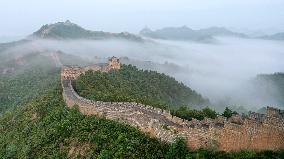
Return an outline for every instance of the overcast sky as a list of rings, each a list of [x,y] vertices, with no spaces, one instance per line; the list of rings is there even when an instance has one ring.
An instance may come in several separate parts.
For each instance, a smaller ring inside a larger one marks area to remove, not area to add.
[[[99,30],[115,32],[127,31],[135,33],[147,25],[151,28],[155,29],[167,26],[180,26],[185,25],[195,29],[213,26],[222,26],[237,30],[260,31],[264,31],[270,33],[284,31],[284,0],[0,0],[0,17],[1,23],[0,36],[21,36],[30,34],[38,29],[44,24],[53,23],[59,21],[64,21],[68,19],[90,30]]]

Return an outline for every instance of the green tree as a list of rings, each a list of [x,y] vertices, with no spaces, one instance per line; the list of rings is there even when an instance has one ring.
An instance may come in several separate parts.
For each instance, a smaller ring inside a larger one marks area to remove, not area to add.
[[[203,112],[205,117],[212,118],[212,119],[216,118],[218,114],[217,113],[217,112],[213,110],[208,107],[205,108],[201,111]]]
[[[169,76],[154,71],[142,70],[137,69],[135,66],[129,65],[122,65],[121,70],[114,70],[106,73],[102,72],[97,72],[89,71],[79,77],[74,83],[74,87],[77,92],[82,96],[86,98],[105,101],[136,102],[157,107],[164,109],[169,107],[174,108],[184,105],[192,104],[193,105],[202,106],[209,103],[209,101],[193,90]]]
[[[169,149],[165,157],[167,159],[185,159],[189,152],[189,150],[186,145],[185,140],[181,138],[177,138],[175,142],[171,144]]]
[[[226,107],[222,115],[223,116],[229,118],[233,115],[238,113],[235,111],[233,111],[227,107]]]

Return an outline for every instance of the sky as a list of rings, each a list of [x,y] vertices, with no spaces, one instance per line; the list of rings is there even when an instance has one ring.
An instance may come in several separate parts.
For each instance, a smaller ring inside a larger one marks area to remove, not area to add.
[[[181,26],[186,25],[194,29],[204,28],[214,26],[223,26],[237,31],[258,32],[272,33],[284,31],[284,0],[118,0],[28,0],[0,0],[0,16],[1,22],[0,37],[23,36],[31,34],[38,29],[44,24],[48,24],[60,21],[70,20],[75,23],[80,25],[85,28],[92,30],[100,30],[114,32],[118,32],[127,31],[133,33],[138,33],[143,27],[147,26],[153,29],[157,29],[168,26]]]

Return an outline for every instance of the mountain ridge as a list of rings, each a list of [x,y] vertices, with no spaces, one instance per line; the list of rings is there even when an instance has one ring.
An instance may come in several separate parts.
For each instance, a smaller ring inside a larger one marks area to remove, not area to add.
[[[280,40],[278,41],[283,40],[284,40],[284,32],[278,32],[280,33],[271,34],[273,35],[268,35],[260,37],[260,38],[270,40]]]
[[[234,32],[224,27],[212,27],[201,29],[195,30],[190,28],[186,26],[183,26],[179,27],[165,27],[154,31],[147,27],[146,27],[140,31],[140,35],[156,39],[175,40],[184,40],[197,41],[204,42],[213,41],[215,36],[231,36],[236,37],[247,38],[248,36],[242,33]]]
[[[114,38],[115,39],[122,39],[140,42],[144,41],[143,40],[142,38],[133,34],[127,32],[115,33],[106,32],[100,31],[93,31],[85,29],[82,27],[68,20],[64,22],[58,22],[56,23],[43,25],[42,27],[31,35],[28,37],[32,38],[53,39],[88,39],[95,40],[110,39]]]

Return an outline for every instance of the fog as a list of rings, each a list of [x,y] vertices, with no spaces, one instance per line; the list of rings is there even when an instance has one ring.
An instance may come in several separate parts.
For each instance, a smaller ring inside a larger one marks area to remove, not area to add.
[[[175,72],[169,71],[162,71],[174,77],[179,81],[184,83],[204,96],[210,99],[211,103],[216,106],[224,104],[228,104],[238,106],[244,106],[250,109],[257,107],[259,108],[267,105],[282,106],[274,98],[275,94],[265,94],[257,95],[258,91],[257,88],[253,88],[249,83],[258,74],[267,74],[284,71],[284,42],[263,40],[234,38],[218,37],[216,43],[206,44],[202,43],[158,40],[154,40],[143,43],[130,42],[121,40],[91,41],[84,40],[66,41],[40,40],[36,40],[13,48],[5,53],[11,54],[13,51],[18,57],[20,52],[25,53],[37,51],[52,50],[59,50],[65,53],[79,56],[91,61],[96,57],[106,57],[115,56],[122,57],[126,56],[131,59],[145,61],[151,61],[162,64],[166,62],[175,64],[179,66],[179,70]]]

